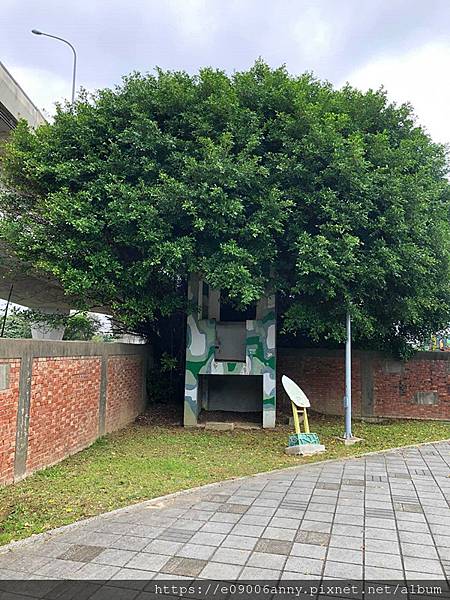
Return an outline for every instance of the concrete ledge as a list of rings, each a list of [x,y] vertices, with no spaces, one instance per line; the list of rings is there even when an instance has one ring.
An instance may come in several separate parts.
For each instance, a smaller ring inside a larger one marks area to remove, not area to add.
[[[30,355],[34,358],[55,357],[97,356],[138,355],[143,356],[148,354],[151,347],[147,344],[129,344],[114,342],[60,341],[4,338],[0,340],[0,359],[11,359],[20,358],[26,354]]]

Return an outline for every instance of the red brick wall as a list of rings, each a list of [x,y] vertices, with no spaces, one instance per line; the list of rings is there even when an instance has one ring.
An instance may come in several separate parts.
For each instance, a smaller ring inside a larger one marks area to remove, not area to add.
[[[450,362],[446,360],[431,360],[415,358],[404,364],[398,373],[387,373],[385,362],[381,360],[375,361],[373,373],[375,402],[375,416],[410,417],[428,419],[450,419]],[[412,401],[418,392],[437,392],[438,398],[438,405],[420,405]]]
[[[0,364],[9,364],[9,385],[8,389],[0,391],[0,484],[5,484],[13,481],[14,473],[14,460],[16,437],[16,429],[17,413],[19,397],[19,385],[20,367],[21,361],[18,359],[0,359]]]
[[[285,412],[291,412],[289,400],[281,384],[281,375],[286,375],[298,383],[310,400],[313,409],[328,414],[343,414],[343,400],[345,388],[345,365],[343,356],[325,352],[324,354],[316,351],[309,353],[303,350],[291,349],[279,349],[277,353],[277,408],[281,408]],[[360,414],[361,406],[360,361],[353,358],[352,363],[352,388],[353,392],[352,405],[355,415]]]
[[[352,358],[352,407],[354,416],[371,416],[364,409],[363,395],[370,391],[373,398],[373,416],[427,419],[450,419],[450,362],[447,355],[438,352],[419,355],[405,363],[391,359],[379,353],[369,353],[354,351]],[[281,376],[285,374],[295,380],[310,398],[312,408],[325,414],[343,414],[343,401],[345,378],[345,362],[344,351],[289,349],[282,349],[277,352],[277,398],[278,408],[285,412],[290,411],[289,401],[281,385]],[[419,405],[415,400],[417,392],[437,392],[439,402],[435,405]],[[368,366],[371,377],[363,382],[362,366],[364,360]]]
[[[143,380],[142,376],[143,364],[141,357],[131,356],[113,356],[108,358],[107,374],[106,432],[110,432],[118,429],[131,422],[139,412],[143,410],[142,401],[142,386]]]
[[[37,470],[56,463],[93,443],[104,430],[112,431],[131,423],[145,406],[145,371],[147,358],[150,354],[147,348],[127,345],[98,344],[89,342],[51,342],[31,340],[0,340],[0,364],[9,364],[7,389],[0,391],[0,485],[19,479]],[[18,419],[19,400],[24,402],[24,416],[29,418]],[[19,434],[23,452],[16,454],[16,439]],[[25,369],[22,383],[20,382],[21,366]],[[22,364],[20,358],[8,358],[21,355],[26,362]]]
[[[101,361],[99,357],[60,357],[56,358],[37,358],[33,359],[27,465],[27,473],[55,463],[87,446],[95,440],[98,435],[98,423]]]

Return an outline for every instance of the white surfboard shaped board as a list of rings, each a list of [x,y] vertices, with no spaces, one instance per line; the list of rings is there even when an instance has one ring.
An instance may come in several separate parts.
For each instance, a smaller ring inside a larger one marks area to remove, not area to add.
[[[293,401],[296,406],[300,408],[306,408],[311,406],[309,400],[301,388],[292,380],[283,374],[282,379],[282,384],[291,401]]]

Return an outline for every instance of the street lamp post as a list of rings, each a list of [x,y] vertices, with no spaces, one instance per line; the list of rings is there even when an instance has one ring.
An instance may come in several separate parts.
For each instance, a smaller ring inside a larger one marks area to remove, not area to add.
[[[75,93],[76,75],[77,55],[74,46],[68,41],[60,37],[46,33],[42,32],[33,28],[32,33],[36,35],[41,35],[55,39],[63,42],[68,45],[71,49],[73,53],[73,64],[72,87],[72,94],[71,103],[73,106],[75,99]]]
[[[345,360],[345,431],[344,438],[350,441],[353,437],[352,432],[352,393],[351,370],[351,347],[352,343],[351,336],[351,317],[349,312],[347,312],[346,319],[346,337]]]

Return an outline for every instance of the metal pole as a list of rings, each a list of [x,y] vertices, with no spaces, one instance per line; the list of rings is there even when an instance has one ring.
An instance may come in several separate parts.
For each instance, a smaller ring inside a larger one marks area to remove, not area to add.
[[[13,289],[13,284],[11,284],[6,306],[3,321],[2,328],[1,332],[0,337],[3,337],[6,323],[7,316],[11,298],[12,293]]]
[[[36,35],[41,35],[55,39],[61,41],[66,44],[70,47],[73,53],[73,65],[72,82],[72,86],[71,103],[73,106],[75,99],[76,77],[77,55],[74,47],[69,41],[57,36],[42,32],[33,28],[32,33]]]
[[[345,430],[344,439],[352,439],[352,427],[351,423],[352,415],[351,380],[351,320],[350,313],[347,311],[346,320],[346,341],[345,364]]]

